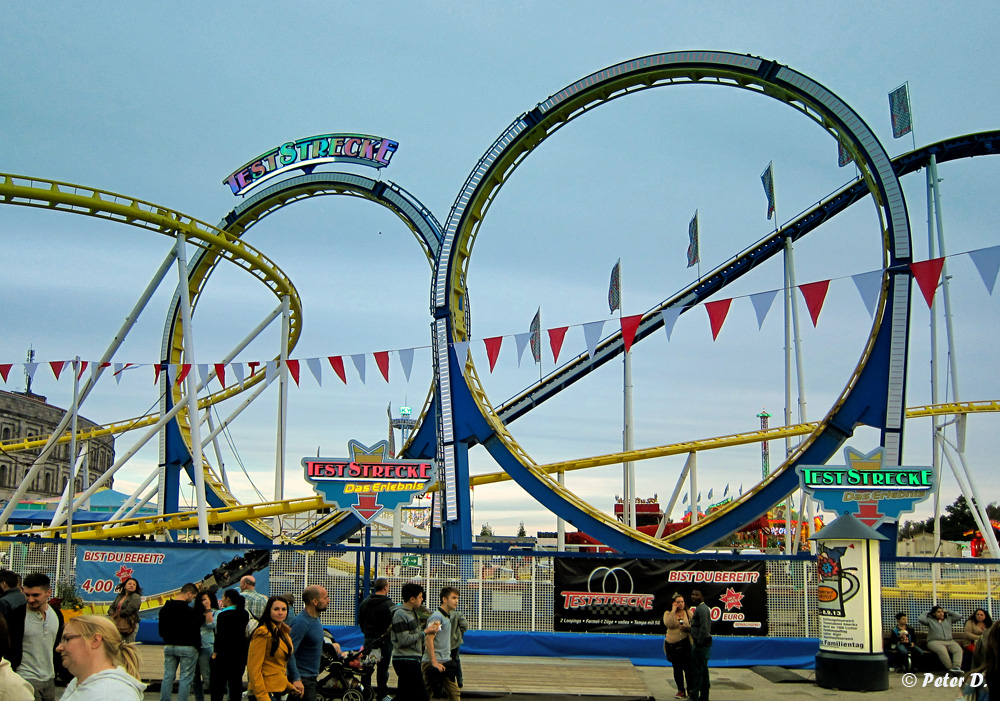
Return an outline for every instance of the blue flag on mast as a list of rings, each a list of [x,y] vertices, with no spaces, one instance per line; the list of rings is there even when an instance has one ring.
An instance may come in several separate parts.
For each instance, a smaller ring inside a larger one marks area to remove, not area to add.
[[[905,83],[889,93],[889,100],[891,116],[893,137],[898,139],[912,130],[912,119],[908,89],[908,83]]]
[[[687,267],[689,268],[700,262],[699,237],[698,211],[697,209],[689,224],[689,246],[687,250]]]
[[[769,221],[775,212],[775,199],[773,173],[773,160],[761,175],[762,184],[768,201],[767,217]]]

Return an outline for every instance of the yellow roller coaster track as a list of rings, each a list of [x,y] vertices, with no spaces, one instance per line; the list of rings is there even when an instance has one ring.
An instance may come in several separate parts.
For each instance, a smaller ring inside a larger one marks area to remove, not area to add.
[[[52,180],[0,173],[0,203],[62,211],[118,222],[173,237],[179,234],[192,244],[209,252],[199,269],[202,273],[188,278],[192,307],[197,302],[209,272],[220,258],[232,262],[261,280],[279,300],[288,295],[290,302],[289,336],[288,347],[293,349],[301,332],[302,308],[300,298],[289,278],[265,255],[233,234],[175,211],[152,203],[110,192]],[[114,424],[78,434],[81,439],[152,425],[160,418],[156,414]],[[240,386],[236,385],[199,400],[199,407],[205,407],[246,390],[264,379],[261,374],[250,378]],[[232,507],[237,506],[235,500],[224,487],[207,462],[204,469],[207,483]],[[32,441],[9,441],[0,445],[4,451],[27,450],[43,446],[48,436]],[[177,416],[178,425],[185,434],[190,430],[186,409]],[[175,335],[171,362],[182,362],[182,357],[176,350],[181,344]],[[270,530],[262,521],[253,525],[263,531]],[[180,388],[176,387],[174,401],[179,401]],[[69,434],[60,437],[60,443],[69,440]]]
[[[538,470],[549,474],[654,458],[756,443],[792,436],[809,434],[817,427],[816,423],[802,424],[679,443],[538,466]],[[197,529],[197,515],[194,511],[143,517],[106,523],[73,525],[73,537],[84,539],[120,538],[161,533],[170,530]],[[208,523],[212,525],[312,511],[330,507],[319,496],[246,505],[242,504],[208,510]],[[1000,401],[976,401],[914,407],[907,410],[907,418],[991,412],[1000,412]],[[1,531],[0,536],[29,535],[64,537],[65,528],[38,527],[30,529]],[[505,473],[492,473],[471,477],[473,486],[509,481],[511,477]]]

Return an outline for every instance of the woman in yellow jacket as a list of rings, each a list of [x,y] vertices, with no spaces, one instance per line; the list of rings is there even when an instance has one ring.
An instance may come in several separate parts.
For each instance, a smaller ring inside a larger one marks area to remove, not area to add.
[[[289,627],[285,622],[288,612],[287,605],[284,600],[272,596],[268,600],[258,626],[254,631],[250,641],[247,666],[250,691],[258,701],[283,701],[287,692],[298,693],[287,677],[287,662],[293,651]]]

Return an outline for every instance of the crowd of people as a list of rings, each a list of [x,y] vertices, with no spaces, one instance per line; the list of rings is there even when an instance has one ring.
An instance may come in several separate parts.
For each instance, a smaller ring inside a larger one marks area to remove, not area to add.
[[[316,701],[325,643],[330,643],[334,657],[349,656],[325,633],[319,618],[331,601],[323,586],[306,586],[301,595],[302,612],[295,614],[296,599],[287,595],[266,596],[256,591],[255,577],[246,575],[237,587],[216,592],[185,583],[160,609],[158,623],[164,662],[160,701],[171,701],[175,677],[181,700],[241,701],[246,676],[251,697],[261,701]],[[22,579],[12,571],[0,569],[0,699],[7,701],[55,701],[55,678],[64,669],[72,678],[61,698],[65,701],[142,700],[145,686],[139,679],[136,643],[143,589],[134,577],[122,581],[105,615],[77,615],[67,619],[51,599],[52,588],[48,575],[33,572]],[[398,678],[394,698],[400,701],[425,701],[433,697],[459,701],[463,684],[460,650],[468,623],[459,609],[461,594],[455,587],[443,587],[433,610],[425,603],[426,591],[417,581],[402,584],[400,603],[391,600],[388,579],[374,581],[373,592],[360,604],[358,618],[367,654],[377,650],[377,661],[363,669],[363,683],[381,701],[387,698],[390,665]],[[968,617],[960,634],[953,631],[963,616],[935,605],[917,621],[927,629],[925,650],[921,647],[905,612],[898,613],[888,646],[900,671],[922,670],[935,656],[950,674],[969,672],[978,673],[984,683],[969,694],[982,700],[989,687],[1000,688],[1000,627],[982,607]],[[710,687],[708,667],[712,644],[710,611],[699,590],[691,590],[691,608],[680,594],[675,594],[664,616],[664,651],[673,669],[677,699],[708,700]]]
[[[163,679],[160,689],[160,701],[171,701],[176,678],[178,701],[187,701],[193,693],[195,701],[242,701],[245,676],[250,696],[258,701],[316,701],[325,643],[329,641],[335,657],[348,657],[336,641],[326,636],[319,618],[329,605],[329,594],[323,586],[307,586],[301,594],[302,611],[295,616],[296,599],[288,595],[266,596],[256,591],[255,577],[245,576],[237,588],[213,592],[187,582],[159,608],[158,632],[163,644]],[[31,573],[22,579],[12,571],[0,570],[0,698],[4,701],[56,701],[56,678],[63,670],[73,677],[61,697],[62,701],[141,701],[146,687],[139,678],[136,642],[143,589],[134,577],[121,581],[106,615],[77,615],[65,620],[59,607],[50,603],[51,583],[47,574]],[[416,582],[403,585],[403,603],[394,604],[388,594],[389,581],[381,577],[374,582],[373,593],[360,604],[359,619],[367,651],[379,650],[376,663],[365,669],[363,684],[371,689],[374,673],[376,700],[387,699],[390,663],[398,676],[395,699],[460,698],[462,679],[459,650],[468,625],[459,609],[460,591],[449,586],[442,590],[436,611],[424,607],[424,589]]]

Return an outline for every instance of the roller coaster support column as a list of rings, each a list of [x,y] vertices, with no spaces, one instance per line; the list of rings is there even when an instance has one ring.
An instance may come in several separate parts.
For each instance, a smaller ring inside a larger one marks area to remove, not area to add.
[[[73,583],[73,579],[69,575],[72,564],[72,542],[73,504],[75,493],[77,462],[76,456],[77,448],[78,411],[79,392],[80,358],[78,355],[73,362],[73,401],[71,410],[70,469],[69,478],[66,489],[70,496],[67,517],[66,542],[65,582]]]
[[[175,255],[172,250],[162,263],[158,271],[153,277],[144,292],[127,317],[104,354],[94,374],[85,383],[80,395],[78,406],[83,404],[97,380],[103,372],[106,362],[110,361],[114,354],[124,341],[129,331],[136,322],[140,314],[169,270]],[[63,416],[22,481],[0,515],[0,525],[6,524],[13,510],[28,489],[35,476],[47,460],[70,421],[70,416],[67,412]]]
[[[288,353],[288,342],[290,322],[290,297],[286,294],[282,299],[282,320],[281,343],[279,370],[279,400],[275,475],[274,500],[278,502],[283,500],[283,485],[285,470],[285,449],[287,422],[288,371],[287,367]],[[276,545],[281,542],[282,527],[281,514],[275,514],[272,529],[273,541]]]
[[[984,525],[980,530],[991,550],[991,557],[1000,557],[1000,548],[985,509],[986,503],[980,498],[979,491],[967,467],[964,456],[966,415],[956,415],[954,420],[957,434],[957,449],[971,493],[966,497],[973,497],[974,503],[970,505],[974,511],[978,513]],[[949,369],[953,398],[956,403],[961,401],[960,396],[956,348],[954,340],[953,318],[951,309],[950,284],[945,260],[942,265],[941,283],[945,309],[945,318],[948,347]],[[928,171],[933,197],[938,243],[938,256],[945,258],[946,252],[940,191],[936,155],[932,154],[929,161]],[[943,431],[938,438],[944,440]]]
[[[184,359],[191,369],[186,376],[186,396],[188,407],[188,420],[192,450],[192,470],[195,485],[199,538],[203,542],[209,542],[204,474],[204,463],[200,435],[200,416],[197,399],[197,376],[191,316],[191,310],[186,251],[186,237],[179,231],[176,236],[176,253],[179,281]]]
[[[691,516],[690,523],[692,526],[698,522],[699,502],[697,472],[697,452],[691,452],[684,469],[688,469],[688,462],[690,465],[690,482],[689,486],[691,495]]]
[[[672,513],[675,506],[684,482],[691,470],[692,463],[695,461],[696,452],[693,451],[688,454],[683,470],[678,479],[668,504],[663,514],[655,536],[657,539],[662,538],[664,533],[666,524]]]

